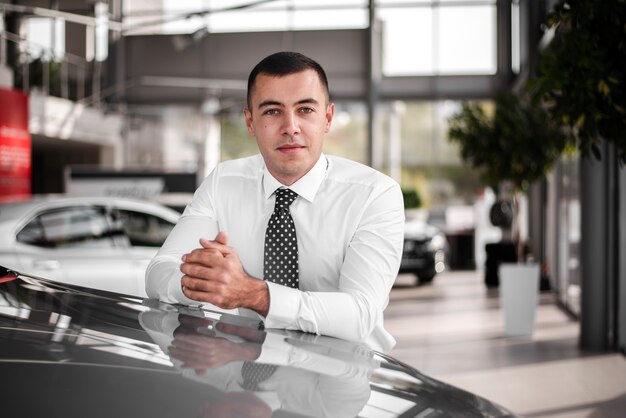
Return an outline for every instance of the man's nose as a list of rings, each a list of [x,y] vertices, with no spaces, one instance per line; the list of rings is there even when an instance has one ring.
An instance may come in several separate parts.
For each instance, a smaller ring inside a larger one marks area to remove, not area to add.
[[[283,121],[283,134],[287,135],[292,136],[296,135],[300,133],[300,129],[299,122],[297,115],[293,113],[285,113]]]

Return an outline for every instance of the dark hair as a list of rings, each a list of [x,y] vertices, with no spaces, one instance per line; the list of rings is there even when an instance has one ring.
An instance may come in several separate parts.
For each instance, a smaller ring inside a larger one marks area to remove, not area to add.
[[[247,91],[247,106],[251,111],[251,93],[259,74],[267,74],[265,75],[280,77],[297,73],[307,70],[314,70],[317,74],[326,92],[327,97],[329,97],[329,90],[327,76],[322,66],[312,59],[300,53],[284,51],[272,54],[260,61],[252,70],[248,78]]]

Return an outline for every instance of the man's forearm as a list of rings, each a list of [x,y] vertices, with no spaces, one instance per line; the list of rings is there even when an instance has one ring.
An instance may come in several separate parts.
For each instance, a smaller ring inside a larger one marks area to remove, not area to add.
[[[269,292],[267,284],[264,280],[256,279],[252,278],[247,300],[244,301],[245,306],[255,311],[264,317],[266,317],[269,311],[270,301]]]

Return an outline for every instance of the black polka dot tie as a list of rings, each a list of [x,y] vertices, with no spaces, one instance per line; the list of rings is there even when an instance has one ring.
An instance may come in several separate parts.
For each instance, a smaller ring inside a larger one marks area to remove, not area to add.
[[[256,363],[245,361],[241,371],[243,379],[242,387],[249,391],[255,391],[259,390],[258,385],[273,375],[276,370],[277,370],[278,366],[270,364],[260,363]]]
[[[296,234],[294,223],[289,211],[289,207],[298,195],[294,192],[288,189],[281,188],[275,192],[276,198],[274,210],[270,218],[266,232],[265,241],[264,268],[264,279],[273,282],[290,287],[295,288],[299,288],[298,254]]]

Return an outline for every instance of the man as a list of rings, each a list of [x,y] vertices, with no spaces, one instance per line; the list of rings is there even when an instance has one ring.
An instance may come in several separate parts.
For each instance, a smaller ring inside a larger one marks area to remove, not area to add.
[[[402,194],[396,182],[376,171],[358,163],[322,154],[323,136],[329,131],[334,114],[334,104],[330,102],[327,78],[320,64],[298,53],[282,52],[265,57],[252,71],[248,80],[248,101],[244,114],[249,134],[256,138],[261,155],[220,163],[205,179],[163,246],[147,268],[146,289],[148,295],[169,303],[200,304],[261,316],[267,328],[294,329],[366,343],[370,347],[386,353],[396,342],[383,327],[383,311],[398,270],[402,251],[404,215]]]

